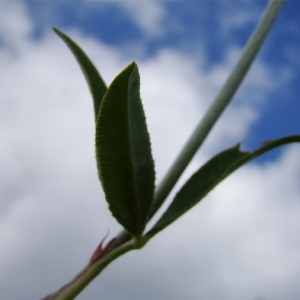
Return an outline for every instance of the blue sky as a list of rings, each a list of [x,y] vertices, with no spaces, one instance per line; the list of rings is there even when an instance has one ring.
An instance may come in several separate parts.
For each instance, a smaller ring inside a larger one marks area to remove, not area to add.
[[[0,300],[39,299],[63,285],[80,271],[109,228],[110,236],[116,235],[121,228],[110,215],[97,176],[94,158],[94,129],[92,103],[87,86],[76,62],[67,48],[51,28],[55,26],[70,35],[89,54],[108,85],[118,72],[134,60],[138,63],[141,76],[141,92],[151,138],[158,183],[220,89],[238,59],[247,40],[268,1],[24,1],[0,1],[0,4],[0,212]],[[110,300],[125,299],[223,299],[227,300],[250,299],[295,300],[300,294],[298,279],[300,275],[300,211],[300,145],[291,145],[273,153],[243,168],[213,191],[203,202],[169,228],[157,236],[142,251],[130,253],[111,265],[78,299],[92,300],[101,298]],[[272,30],[240,90],[179,182],[179,186],[204,162],[217,152],[242,141],[245,148],[256,148],[262,141],[300,132],[299,112],[300,46],[299,1],[287,0]]]
[[[111,3],[107,1],[77,1],[73,3],[69,1],[27,1],[28,11],[34,23],[33,35],[41,38],[51,25],[55,26],[64,30],[78,28],[82,33],[114,47],[123,48],[134,60],[145,59],[155,56],[162,48],[170,48],[175,49],[185,54],[194,56],[196,61],[202,59],[202,68],[210,69],[223,60],[226,53],[227,44],[241,49],[245,44],[254,27],[260,13],[266,5],[267,1],[173,1],[141,3],[137,1],[117,2]],[[289,77],[284,88],[271,92],[264,106],[260,108],[261,117],[251,127],[247,134],[245,142],[254,147],[262,140],[299,132],[300,123],[294,121],[298,117],[299,104],[297,100],[299,75],[299,64],[296,53],[300,43],[298,37],[299,30],[297,1],[288,1],[281,13],[259,56],[266,63],[271,66],[274,77],[279,79],[284,72]],[[139,50],[138,54],[131,50],[137,46]],[[274,130],[275,123],[279,126]]]

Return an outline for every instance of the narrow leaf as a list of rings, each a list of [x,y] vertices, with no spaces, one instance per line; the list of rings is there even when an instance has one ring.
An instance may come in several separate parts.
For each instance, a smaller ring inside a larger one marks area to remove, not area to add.
[[[216,155],[198,170],[186,183],[177,194],[169,207],[159,220],[147,234],[148,237],[151,237],[169,225],[181,216],[187,211],[195,205],[202,199],[219,183],[229,175],[246,163],[263,154],[277,147],[294,142],[300,142],[300,135],[295,135],[264,143],[262,147],[253,152],[244,152],[240,150],[239,145],[224,151]]]
[[[136,63],[131,63],[114,79],[103,99],[96,125],[96,152],[99,174],[109,207],[113,215],[126,230],[133,235],[140,235],[143,231],[148,218],[150,208],[153,200],[155,175],[149,135],[147,130],[146,121],[140,97],[140,81],[138,69]]]
[[[96,68],[91,61],[80,47],[71,39],[65,34],[59,30],[55,28],[52,29],[60,36],[70,49],[76,58],[83,72],[87,82],[93,98],[95,118],[95,122],[99,112],[101,102],[104,95],[107,89],[107,88],[102,78]]]

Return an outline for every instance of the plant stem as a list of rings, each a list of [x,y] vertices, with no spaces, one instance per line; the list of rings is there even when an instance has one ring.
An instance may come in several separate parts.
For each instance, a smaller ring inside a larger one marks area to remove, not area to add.
[[[108,253],[97,262],[92,265],[87,267],[82,271],[80,275],[76,276],[75,279],[65,286],[59,291],[58,290],[57,295],[52,298],[47,298],[45,299],[62,300],[69,300],[73,299],[104,269],[107,265],[120,256],[131,250],[137,249],[136,243],[132,240],[128,242],[113,250]],[[145,244],[147,240],[146,238],[144,244]]]
[[[184,147],[162,181],[155,191],[154,203],[150,214],[150,218],[155,214],[169,194],[187,166],[219,118],[226,107],[232,99],[235,93],[243,80],[253,61],[264,41],[276,18],[285,0],[271,0],[265,10],[255,30],[251,36],[245,48],[243,53],[234,69],[221,90],[203,118],[194,131]]]

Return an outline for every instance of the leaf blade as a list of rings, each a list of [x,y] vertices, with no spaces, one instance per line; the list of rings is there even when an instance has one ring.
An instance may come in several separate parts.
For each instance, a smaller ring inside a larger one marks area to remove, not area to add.
[[[154,163],[152,157],[150,140],[139,92],[140,84],[140,80],[137,65],[133,62],[123,70],[113,81],[103,99],[96,125],[96,152],[99,175],[106,197],[110,209],[113,215],[124,228],[133,235],[140,235],[144,229],[146,224],[153,199],[155,175],[154,168]]]
[[[107,87],[98,71],[94,65],[82,49],[69,37],[64,33],[56,28],[52,28],[62,39],[73,53],[79,64],[84,75],[90,90],[93,100],[94,108],[95,122],[99,112],[102,99],[107,90]]]
[[[260,148],[252,152],[243,152],[239,149],[239,145],[224,151],[216,155],[203,166],[195,173],[190,178],[176,195],[173,201],[167,210],[153,227],[146,235],[150,238],[165,228],[181,216],[187,211],[199,202],[220,182],[239,168],[248,162],[260,156],[273,149],[286,144],[296,142],[300,142],[300,135],[294,135],[267,142]]]

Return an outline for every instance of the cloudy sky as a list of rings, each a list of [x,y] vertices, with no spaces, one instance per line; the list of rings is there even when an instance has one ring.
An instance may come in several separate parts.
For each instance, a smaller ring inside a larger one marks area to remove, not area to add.
[[[153,148],[158,183],[218,92],[237,60],[249,36],[267,3],[263,0],[255,1],[120,1],[116,2],[90,1],[11,1],[1,0],[0,5],[0,252],[0,299],[11,300],[40,299],[66,283],[84,267],[93,251],[108,230],[111,238],[121,229],[109,212],[97,176],[94,154],[94,121],[92,101],[86,83],[76,62],[69,50],[51,28],[55,26],[67,33],[85,50],[109,84],[116,74],[134,60],[138,63],[141,76],[141,91]],[[300,146],[295,144],[273,152],[244,167],[221,184],[202,202],[169,228],[158,235],[142,250],[131,252],[113,263],[76,299],[84,300],[186,299],[225,300],[297,300],[300,294]],[[300,1],[287,0],[273,29],[239,91],[180,181],[179,186],[204,162],[217,152],[242,141],[245,149],[254,149],[262,141],[300,132],[299,110],[300,54]]]

